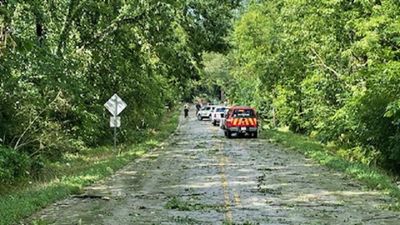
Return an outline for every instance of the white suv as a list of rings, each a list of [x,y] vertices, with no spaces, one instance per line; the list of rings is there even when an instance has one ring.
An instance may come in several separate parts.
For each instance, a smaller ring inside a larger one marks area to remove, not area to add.
[[[210,119],[211,117],[211,113],[213,109],[215,109],[216,106],[210,105],[206,105],[208,106],[203,106],[199,111],[197,114],[198,121],[199,120],[204,120],[202,119],[206,118]]]
[[[211,121],[214,126],[218,126],[216,125],[220,124],[222,118],[224,118],[225,112],[228,108],[224,106],[216,106],[213,111],[212,109],[211,116]]]

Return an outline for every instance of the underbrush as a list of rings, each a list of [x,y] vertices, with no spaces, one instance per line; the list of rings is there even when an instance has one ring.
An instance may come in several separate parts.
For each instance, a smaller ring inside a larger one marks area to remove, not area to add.
[[[276,143],[295,150],[314,160],[320,164],[345,173],[367,185],[369,188],[382,191],[397,199],[397,203],[390,206],[391,209],[400,210],[400,189],[397,187],[394,176],[390,174],[382,169],[372,166],[367,165],[359,161],[354,160],[352,161],[344,157],[343,158],[342,150],[336,148],[336,147],[324,145],[305,136],[288,132],[273,130],[264,130],[262,136],[271,142]]]
[[[22,153],[15,150],[0,146],[0,183],[3,184],[10,184],[14,179],[14,177],[23,177],[27,175],[27,171],[29,171],[31,166],[32,162],[28,156],[27,154]]]
[[[180,116],[176,110],[167,114],[157,129],[152,129],[147,132],[142,132],[141,142],[130,146],[122,146],[116,151],[111,147],[102,147],[91,149],[86,149],[79,152],[64,154],[60,160],[53,162],[45,161],[43,172],[39,176],[34,179],[25,178],[17,182],[6,184],[2,182],[0,186],[0,225],[14,224],[44,207],[71,194],[79,194],[84,187],[109,176],[136,158],[141,156],[149,150],[158,146],[175,131]],[[5,174],[13,175],[8,171],[1,171],[1,175],[6,178]],[[12,152],[6,154],[17,154]],[[28,165],[20,165],[25,167]]]

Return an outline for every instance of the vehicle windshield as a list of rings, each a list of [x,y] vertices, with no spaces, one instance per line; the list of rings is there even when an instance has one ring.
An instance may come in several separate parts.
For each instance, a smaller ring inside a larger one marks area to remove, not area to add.
[[[255,113],[253,109],[235,109],[232,114],[233,117],[236,118],[250,118],[255,117]]]
[[[225,109],[227,108],[218,108],[217,107],[216,112],[225,112]]]
[[[200,110],[207,111],[211,110],[211,107],[204,107]]]

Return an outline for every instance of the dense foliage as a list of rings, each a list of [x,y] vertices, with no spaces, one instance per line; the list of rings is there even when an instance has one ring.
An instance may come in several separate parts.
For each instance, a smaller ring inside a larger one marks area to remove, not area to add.
[[[229,48],[225,41],[232,16],[232,9],[237,7],[239,1],[185,0],[146,1],[136,0],[32,0],[26,1],[0,0],[0,181],[7,182],[20,174],[11,174],[13,166],[23,168],[17,171],[29,171],[30,161],[39,162],[41,158],[58,157],[64,152],[77,151],[86,146],[93,146],[106,143],[111,134],[108,124],[109,113],[102,106],[113,93],[117,93],[129,104],[122,116],[123,126],[119,140],[124,141],[133,141],[142,128],[155,126],[164,110],[164,105],[170,105],[188,93],[187,84],[193,79],[198,79],[203,51],[225,51]]]
[[[228,88],[232,102],[257,106],[271,122],[272,126],[288,126],[292,131],[312,135],[325,142],[333,142],[348,149],[341,153],[347,157],[364,161],[366,163],[378,163],[387,168],[400,171],[400,1],[396,0],[329,1],[321,0],[270,0],[253,2],[237,23],[232,38],[234,49],[230,54],[231,64],[231,84]]]

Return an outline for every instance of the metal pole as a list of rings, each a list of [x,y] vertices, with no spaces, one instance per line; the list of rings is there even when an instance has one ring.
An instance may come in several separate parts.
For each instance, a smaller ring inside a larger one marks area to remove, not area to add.
[[[114,128],[114,151],[116,151],[116,144],[117,140],[116,135],[117,135],[116,131],[117,133],[117,129],[115,125]],[[114,117],[114,122],[116,122],[116,117]]]
[[[114,150],[116,153],[117,147],[116,149],[117,139],[117,121],[118,105],[117,98],[118,97],[114,96],[115,97],[114,102],[115,100],[115,107],[114,122],[115,123],[114,126]]]

